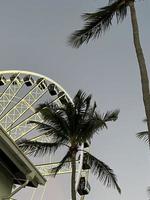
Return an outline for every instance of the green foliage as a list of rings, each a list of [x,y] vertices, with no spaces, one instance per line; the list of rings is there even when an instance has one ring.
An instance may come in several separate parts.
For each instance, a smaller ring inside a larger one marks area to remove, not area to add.
[[[139,132],[136,134],[137,138],[141,139],[139,140],[143,140],[143,141],[148,143],[148,131],[141,131],[143,132]],[[143,121],[143,122],[147,122],[147,121],[146,117]]]
[[[54,176],[55,177],[59,171],[66,163],[66,162],[71,161],[71,151],[67,151],[66,155],[61,159],[63,160],[60,161],[58,166],[53,168],[51,171],[53,177]]]
[[[55,176],[58,172],[64,165],[66,161],[71,161],[74,155],[76,156],[77,152],[81,150],[80,149],[81,144],[87,141],[91,141],[95,133],[97,133],[104,128],[107,128],[107,123],[112,121],[116,121],[118,117],[119,110],[111,111],[101,114],[96,111],[96,103],[91,104],[92,97],[91,95],[87,96],[83,91],[79,90],[73,99],[73,103],[69,102],[62,106],[55,103],[48,102],[41,104],[37,107],[36,111],[41,113],[42,118],[43,122],[30,121],[29,123],[33,123],[37,125],[37,128],[41,134],[43,134],[48,138],[53,139],[48,142],[42,142],[26,140],[22,140],[18,142],[19,145],[22,150],[27,152],[29,155],[40,156],[47,154],[55,153],[59,147],[63,146],[67,147],[68,151],[62,159],[57,167],[53,168],[52,171]],[[120,189],[117,183],[115,174],[113,172],[105,163],[99,160],[90,154],[89,154],[89,159],[92,169],[93,174],[95,174],[103,184],[109,187],[114,186],[120,194]]]
[[[97,38],[108,29],[112,24],[113,18],[116,17],[117,23],[122,22],[124,19],[126,17],[129,4],[129,3],[134,0],[110,0],[107,6],[100,8],[95,12],[91,13],[86,13],[82,15],[82,18],[85,23],[83,28],[79,30],[74,31],[71,35],[68,41],[70,46],[77,48],[78,48],[84,43],[88,43],[90,39],[95,39]]]
[[[118,187],[117,180],[115,174],[114,174],[112,169],[110,169],[108,165],[107,165],[103,162],[92,155],[90,153],[86,152],[87,159],[89,164],[91,167],[92,173],[97,176],[97,177],[102,183],[108,187],[112,186],[113,185],[117,189],[120,194],[121,192],[119,185]]]
[[[137,138],[138,138],[148,143],[148,131],[142,131],[144,132],[139,132],[136,134]]]
[[[36,156],[42,156],[48,153],[48,154],[55,153],[56,150],[61,146],[62,146],[62,145],[61,141],[59,141],[51,143],[44,142],[32,141],[24,139],[18,142],[19,147],[25,152],[27,153],[25,154]]]

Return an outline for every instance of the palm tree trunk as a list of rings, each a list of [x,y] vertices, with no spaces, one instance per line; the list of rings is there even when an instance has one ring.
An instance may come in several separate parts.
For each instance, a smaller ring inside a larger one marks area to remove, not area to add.
[[[71,192],[72,200],[76,200],[76,190],[75,186],[76,180],[76,153],[74,153],[72,154],[71,165],[72,169],[71,184]]]
[[[135,45],[136,54],[139,66],[141,79],[142,89],[143,99],[145,110],[146,115],[147,119],[148,133],[149,147],[150,149],[150,99],[149,86],[149,82],[148,75],[146,67],[145,60],[142,48],[140,43],[139,30],[137,20],[136,12],[134,4],[134,0],[132,0],[129,5],[130,7],[131,18],[133,33],[134,47]]]

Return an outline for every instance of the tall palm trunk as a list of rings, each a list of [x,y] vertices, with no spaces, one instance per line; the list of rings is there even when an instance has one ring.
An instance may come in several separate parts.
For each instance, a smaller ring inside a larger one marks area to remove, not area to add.
[[[76,180],[76,153],[74,153],[72,154],[71,163],[72,170],[71,183],[71,192],[72,200],[76,200],[76,190],[75,186]]]
[[[137,20],[136,12],[134,4],[134,0],[132,0],[130,3],[130,8],[131,18],[133,33],[134,47],[135,45],[136,54],[139,66],[140,71],[141,81],[142,87],[143,99],[145,110],[146,115],[147,119],[148,133],[149,147],[150,149],[150,99],[149,86],[149,82],[148,75],[146,67],[145,60],[142,48],[140,43],[139,30]]]

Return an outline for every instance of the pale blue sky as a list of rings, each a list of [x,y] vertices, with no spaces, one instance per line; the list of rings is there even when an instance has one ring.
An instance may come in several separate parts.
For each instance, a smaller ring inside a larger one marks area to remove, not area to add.
[[[110,124],[108,130],[95,137],[92,144],[91,152],[104,161],[109,164],[116,174],[120,185],[122,189],[122,196],[118,195],[116,191],[112,189],[107,189],[97,180],[91,175],[89,180],[91,184],[91,191],[85,200],[97,200],[101,199],[106,200],[140,200],[147,199],[146,187],[150,184],[150,177],[148,159],[148,149],[147,145],[136,138],[135,134],[140,131],[145,130],[145,125],[142,121],[145,117],[141,93],[141,87],[138,67],[132,42],[132,35],[129,15],[122,24],[114,25],[103,37],[98,40],[93,41],[79,49],[73,49],[67,45],[67,38],[72,31],[81,27],[82,23],[80,16],[83,12],[88,12],[93,11],[97,8],[103,6],[106,1],[90,0],[54,0],[56,1],[48,0],[0,0],[0,69],[16,69],[34,71],[46,75],[61,84],[68,92],[72,97],[80,87],[88,93],[92,93],[97,103],[99,109],[103,112],[117,108],[120,109],[119,119],[114,123]],[[147,67],[150,74],[150,44],[149,46],[150,25],[149,21],[150,17],[150,3],[148,0],[142,1],[137,0],[136,4],[141,36],[141,40],[146,59]],[[63,176],[49,182],[44,200],[69,200],[68,184],[65,180],[69,181],[68,176]],[[29,196],[26,195],[27,191],[22,191],[17,197],[18,200],[29,200]],[[40,200],[38,195],[35,200]],[[53,192],[57,189],[57,193]]]

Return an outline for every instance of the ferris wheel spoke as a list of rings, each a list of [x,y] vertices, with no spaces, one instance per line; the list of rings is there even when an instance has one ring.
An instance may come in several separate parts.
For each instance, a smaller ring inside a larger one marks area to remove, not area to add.
[[[7,131],[9,127],[13,125],[27,110],[32,108],[32,105],[36,102],[48,91],[47,87],[44,89],[39,88],[40,84],[44,84],[45,80],[44,79],[39,83],[27,94],[11,109],[8,112],[5,116],[0,119],[0,122],[4,129]]]
[[[40,113],[38,112],[39,113],[34,113],[29,117],[28,117],[21,122],[15,126],[9,128],[7,132],[8,132],[8,133],[11,137],[12,139],[16,141],[20,139],[26,135],[37,127],[37,125],[32,123],[32,124],[27,123],[30,121],[37,121],[42,122],[43,120]],[[33,140],[43,141],[48,141],[48,139],[42,135],[43,136],[38,136],[34,138],[31,139]],[[58,97],[52,100],[51,103],[53,103],[59,100],[61,96],[59,97]]]
[[[41,117],[40,113],[34,113],[34,114],[27,118],[25,120],[18,124],[14,127],[9,129],[8,132],[8,133],[13,140],[16,141],[20,139],[26,135],[37,127],[38,126],[32,123],[32,124],[27,123],[30,121],[37,121],[41,122],[43,121]]]
[[[31,140],[31,141],[44,142],[48,142],[52,141],[52,138],[48,137],[43,133],[44,134],[42,134],[38,136],[33,137]],[[45,131],[45,133],[46,133],[46,132]]]
[[[37,189],[38,188],[34,188],[33,192],[32,193],[31,199],[29,200],[33,200],[35,196]]]
[[[2,114],[10,103],[11,103],[14,98],[20,90],[24,84],[24,82],[22,81],[20,81],[19,76],[19,72],[10,83],[8,86],[1,95],[0,98],[0,115],[2,115]]]
[[[55,174],[51,172],[51,169],[58,166],[59,164],[59,162],[55,162],[57,163],[49,163],[45,164],[35,165],[36,167],[40,172],[43,176],[49,176]],[[72,172],[71,166],[71,162],[67,161],[69,162],[66,162],[64,166],[62,168],[57,174],[67,174]],[[76,162],[77,166],[78,165],[79,161],[78,159]],[[76,173],[78,173],[78,167],[76,170]]]

